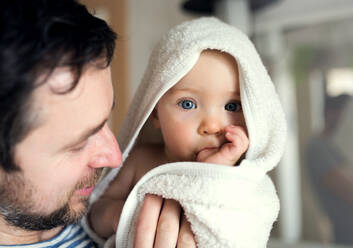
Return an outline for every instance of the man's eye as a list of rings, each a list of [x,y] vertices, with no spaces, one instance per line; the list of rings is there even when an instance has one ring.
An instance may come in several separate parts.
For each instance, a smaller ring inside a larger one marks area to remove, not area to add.
[[[79,152],[83,150],[85,149],[83,148],[85,148],[87,143],[85,142],[86,143],[82,144],[79,146],[72,148],[71,151],[72,152],[74,153]]]
[[[183,100],[179,102],[178,105],[184,109],[188,110],[196,108],[196,104],[191,100]]]
[[[225,106],[225,110],[233,112],[237,112],[241,110],[241,104],[237,102],[230,102],[232,103],[227,103]]]

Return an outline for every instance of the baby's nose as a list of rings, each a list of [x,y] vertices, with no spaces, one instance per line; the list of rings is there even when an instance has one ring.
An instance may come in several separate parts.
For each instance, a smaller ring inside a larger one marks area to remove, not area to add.
[[[207,117],[209,118],[205,118],[201,123],[198,129],[198,133],[201,135],[219,135],[223,134],[224,130],[224,128],[220,120],[214,117]]]

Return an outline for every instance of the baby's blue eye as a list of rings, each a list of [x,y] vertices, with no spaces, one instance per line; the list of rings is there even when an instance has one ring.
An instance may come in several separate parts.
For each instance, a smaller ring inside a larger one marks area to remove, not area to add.
[[[188,110],[196,108],[196,104],[191,100],[183,100],[179,102],[178,105],[184,109]]]
[[[227,103],[225,106],[225,110],[233,112],[239,111],[241,108],[241,104],[236,102],[230,102],[232,103]]]

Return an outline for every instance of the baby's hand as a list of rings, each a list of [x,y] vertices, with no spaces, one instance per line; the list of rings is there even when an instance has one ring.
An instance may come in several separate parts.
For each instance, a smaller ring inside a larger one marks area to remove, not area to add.
[[[225,128],[225,137],[229,142],[223,144],[219,150],[207,150],[201,151],[198,155],[196,159],[199,162],[203,162],[219,164],[231,165],[235,165],[240,158],[247,150],[249,146],[249,140],[245,128],[238,126],[230,125]]]

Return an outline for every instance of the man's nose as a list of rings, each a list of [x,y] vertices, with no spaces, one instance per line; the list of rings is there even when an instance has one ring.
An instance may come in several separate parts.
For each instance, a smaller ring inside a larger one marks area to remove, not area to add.
[[[198,128],[198,131],[199,135],[219,135],[223,134],[224,130],[224,128],[221,120],[215,116],[206,116],[201,122]]]
[[[114,135],[110,129],[107,124],[99,132],[95,138],[95,145],[94,149],[96,154],[92,158],[89,164],[90,167],[95,168],[108,167],[115,168],[120,165],[122,161],[122,157],[120,149],[116,139]]]

